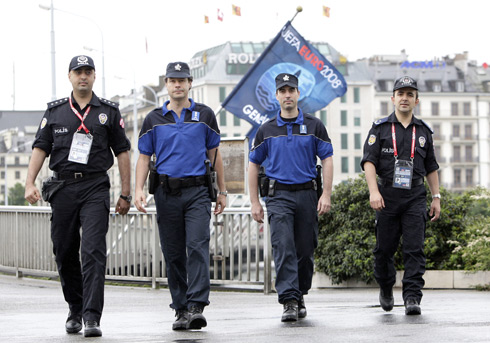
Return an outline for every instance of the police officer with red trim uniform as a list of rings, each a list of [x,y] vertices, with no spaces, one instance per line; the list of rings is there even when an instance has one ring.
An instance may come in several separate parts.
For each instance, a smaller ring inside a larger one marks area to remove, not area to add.
[[[374,275],[380,287],[379,301],[384,311],[391,311],[394,304],[393,291],[396,275],[394,264],[394,255],[399,245],[400,237],[403,237],[403,255],[405,267],[402,292],[406,315],[417,315],[421,313],[420,304],[424,284],[425,262],[424,245],[426,222],[430,216],[432,221],[436,221],[440,215],[440,200],[438,172],[439,167],[436,161],[431,128],[424,122],[413,115],[414,108],[419,103],[417,82],[408,75],[395,80],[392,99],[395,109],[390,116],[377,120],[373,125],[364,144],[364,154],[360,164],[365,172],[370,194],[370,205],[376,212],[376,246],[374,250]],[[424,176],[427,180],[432,196],[429,215],[426,208],[426,190],[424,184]]]
[[[276,87],[276,97],[281,107],[276,116],[259,127],[250,152],[248,177],[252,216],[257,222],[262,223],[264,218],[264,212],[258,196],[258,178],[260,165],[267,159],[266,173],[268,188],[266,202],[276,274],[275,287],[278,293],[278,300],[283,306],[282,322],[295,321],[307,315],[304,297],[311,287],[314,265],[314,251],[318,242],[318,216],[329,211],[331,207],[330,199],[333,175],[333,148],[325,127],[319,119],[302,111],[297,105],[300,95],[297,76],[281,72],[275,79]],[[321,159],[324,188],[319,200],[316,192],[317,156]]]
[[[51,234],[54,252],[65,300],[68,304],[70,312],[65,325],[67,333],[78,333],[82,328],[82,318],[85,324],[84,337],[101,336],[100,322],[104,301],[104,289],[106,258],[106,234],[108,230],[110,203],[110,181],[107,171],[113,164],[113,153],[117,157],[122,189],[122,193],[116,204],[116,213],[126,214],[130,207],[130,161],[129,157],[130,143],[125,133],[123,120],[116,103],[97,97],[92,90],[95,79],[95,66],[91,57],[80,55],[73,58],[70,63],[68,76],[73,88],[72,96],[49,103],[35,138],[26,182],[25,197],[32,205],[42,197],[34,182],[46,158],[50,156],[49,167],[53,172],[53,178],[48,184],[62,186],[49,194],[49,201],[52,209]],[[80,227],[83,233],[80,237]]]

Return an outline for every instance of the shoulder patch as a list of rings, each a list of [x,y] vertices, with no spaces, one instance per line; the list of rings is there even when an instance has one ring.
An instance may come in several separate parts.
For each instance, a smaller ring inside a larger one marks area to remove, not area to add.
[[[428,123],[423,120],[420,121],[432,132],[430,133],[434,133],[433,129],[430,127]]]
[[[48,109],[50,109],[54,107],[58,106],[67,102],[68,102],[68,97],[60,99],[59,99],[48,103]]]
[[[99,98],[99,100],[103,103],[108,105],[117,109],[119,107],[119,103],[114,102],[103,98]]]
[[[372,123],[375,125],[379,125],[383,123],[387,122],[387,121],[389,117],[390,116],[386,117],[385,117],[377,120]]]

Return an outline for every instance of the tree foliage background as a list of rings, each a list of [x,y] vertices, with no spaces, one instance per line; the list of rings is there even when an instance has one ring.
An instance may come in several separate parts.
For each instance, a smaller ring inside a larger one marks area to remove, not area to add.
[[[316,269],[329,275],[334,283],[340,283],[351,278],[357,278],[367,283],[374,281],[372,252],[375,246],[375,211],[370,208],[369,193],[364,173],[357,178],[335,186],[332,196],[332,210],[319,218],[319,244],[315,254]],[[461,194],[450,192],[441,187],[441,217],[437,222],[427,222],[425,248],[427,260],[427,269],[442,270],[464,269],[469,270],[490,270],[490,239],[489,235],[490,201],[488,190],[477,189]],[[401,244],[395,256],[395,263],[397,270],[403,270]],[[431,199],[427,184],[427,207],[429,210]]]

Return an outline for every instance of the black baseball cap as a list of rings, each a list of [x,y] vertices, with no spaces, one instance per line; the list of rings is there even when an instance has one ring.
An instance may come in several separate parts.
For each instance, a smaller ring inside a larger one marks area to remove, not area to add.
[[[298,78],[294,75],[286,73],[282,73],[278,75],[277,75],[275,79],[276,85],[276,90],[280,88],[285,86],[289,86],[294,88],[298,88]]]
[[[187,63],[183,62],[172,62],[167,65],[166,73],[165,77],[168,78],[193,78],[190,74],[190,69]]]
[[[82,67],[87,67],[91,68],[95,70],[95,66],[92,58],[88,56],[83,55],[79,55],[72,58],[72,59],[69,66],[69,71],[78,69]]]
[[[393,91],[395,91],[401,88],[412,88],[416,90],[418,90],[417,83],[414,79],[408,76],[403,76],[395,81]]]

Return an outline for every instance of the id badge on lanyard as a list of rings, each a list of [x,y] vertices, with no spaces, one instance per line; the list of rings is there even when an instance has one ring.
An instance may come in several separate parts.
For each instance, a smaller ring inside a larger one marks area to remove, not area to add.
[[[87,164],[93,140],[93,136],[89,133],[87,134],[79,132],[76,132],[73,137],[72,143],[70,149],[68,160],[72,162],[83,164]]]
[[[88,114],[92,106],[89,106],[85,112],[83,118],[79,113],[74,107],[72,103],[71,96],[69,99],[71,109],[75,114],[81,120],[81,124],[75,133],[73,137],[68,158],[69,161],[82,164],[87,164],[89,157],[93,141],[93,137],[90,133],[88,129],[84,124],[84,121]],[[82,128],[86,132],[84,133],[80,132]]]
[[[398,157],[396,142],[396,137],[394,124],[392,122],[392,135],[395,161],[393,179],[393,183],[392,188],[411,189],[412,184],[413,172],[413,164],[416,132],[415,125],[413,125],[412,136],[411,153],[411,157],[410,161],[406,160],[399,160]]]

